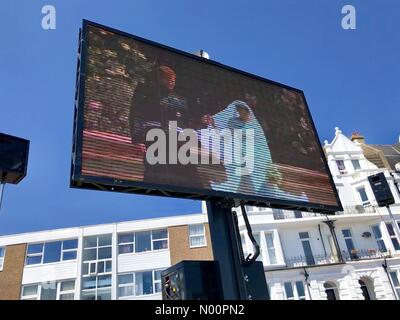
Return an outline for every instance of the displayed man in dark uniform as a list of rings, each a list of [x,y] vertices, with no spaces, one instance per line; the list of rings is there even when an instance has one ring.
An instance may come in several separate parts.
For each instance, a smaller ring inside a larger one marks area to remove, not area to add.
[[[168,144],[169,136],[169,121],[177,121],[177,134],[182,130],[188,128],[189,122],[188,103],[186,98],[177,94],[175,90],[176,84],[176,73],[170,66],[164,65],[160,65],[149,75],[143,84],[139,84],[135,91],[131,106],[130,117],[130,122],[132,143],[138,144],[142,144],[145,150],[154,142],[150,142],[146,141],[146,133],[150,130],[156,128],[162,129],[166,135]],[[200,179],[195,166],[191,164],[186,165],[176,164],[170,164],[168,148],[166,148],[167,152],[167,164],[159,164],[151,165],[146,161],[146,157],[144,154],[144,174],[143,181],[151,183],[182,185],[183,186],[198,188],[202,187]],[[181,145],[186,142],[177,142],[178,150]]]

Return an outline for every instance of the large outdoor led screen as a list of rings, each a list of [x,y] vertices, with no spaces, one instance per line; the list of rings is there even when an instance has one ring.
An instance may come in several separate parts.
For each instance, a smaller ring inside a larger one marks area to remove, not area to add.
[[[72,186],[138,193],[144,193],[198,199],[234,199],[260,205],[264,204],[279,207],[311,208],[328,211],[340,209],[340,204],[302,91],[267,80],[247,73],[96,24],[84,21],[78,69],[78,83],[72,180]]]

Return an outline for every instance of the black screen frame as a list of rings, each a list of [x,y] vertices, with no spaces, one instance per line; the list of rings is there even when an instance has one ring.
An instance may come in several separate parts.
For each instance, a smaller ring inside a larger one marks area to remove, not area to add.
[[[196,200],[221,201],[233,204],[242,203],[250,205],[283,209],[308,211],[329,214],[343,210],[339,196],[331,173],[313,120],[303,91],[299,89],[252,74],[217,62],[210,59],[207,59],[155,42],[118,30],[87,20],[83,20],[83,24],[79,34],[79,44],[76,80],[75,109],[73,135],[73,148],[72,155],[70,187],[77,188],[149,195],[163,196]],[[105,177],[82,175],[82,145],[83,137],[86,66],[88,30],[89,25],[153,46],[209,64],[258,80],[290,90],[301,94],[305,104],[307,114],[309,118],[328,177],[333,190],[337,205],[329,205],[291,200],[276,199],[267,197],[261,197],[228,192],[180,187],[168,185],[152,184],[140,181],[121,180]]]

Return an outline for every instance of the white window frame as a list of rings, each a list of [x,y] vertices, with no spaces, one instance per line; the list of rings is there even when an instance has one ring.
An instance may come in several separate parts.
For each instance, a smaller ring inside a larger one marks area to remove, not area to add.
[[[155,229],[151,230],[151,251],[169,250],[169,236],[168,229],[166,228],[163,228],[159,229]],[[166,238],[154,239],[153,236],[153,232],[159,231],[162,230],[166,230],[167,234],[167,236]],[[166,241],[168,247],[159,249],[154,249],[154,242],[158,242],[161,241]]]
[[[275,265],[279,264],[278,262],[277,249],[275,241],[275,232],[273,231],[264,231],[265,247],[266,247],[267,255],[266,254],[267,260],[267,264],[271,265]],[[271,235],[273,247],[272,248],[268,247],[267,235]],[[270,251],[272,250],[274,251],[275,261],[277,262],[273,263],[271,262]]]
[[[366,186],[360,186],[356,188],[356,192],[359,200],[363,206],[366,206],[371,205],[371,200],[368,195]],[[363,200],[359,191],[362,189],[364,189],[365,194],[367,198],[367,200],[365,201]]]
[[[161,291],[159,292],[156,291],[156,284],[159,283],[161,284],[162,283],[162,279],[161,272],[163,270],[157,269],[155,270],[153,270],[153,294],[157,294],[161,293]],[[160,279],[158,280],[157,281],[155,275],[158,270],[160,273]],[[161,285],[161,289],[162,291],[162,287]]]
[[[309,299],[306,286],[308,285],[301,280],[294,280],[292,281],[287,281],[283,282],[283,289],[284,295],[286,300],[307,300]],[[299,296],[298,290],[297,287],[297,282],[301,282],[303,286],[305,296]],[[293,293],[293,297],[289,298],[287,295],[285,284],[286,283],[290,284]]]
[[[307,260],[306,252],[304,251],[303,242],[309,241],[308,242],[310,246],[312,256],[315,266],[317,263],[314,247],[313,241],[311,241],[312,238],[310,234],[310,231],[300,231],[299,230],[298,235],[301,245],[301,249],[304,254],[304,258]],[[305,238],[301,238],[300,234],[302,233],[307,233],[309,237]],[[307,261],[305,261],[306,263],[307,265]]]
[[[96,237],[96,245],[87,247],[83,244],[83,250],[91,250],[96,249],[96,260],[88,260],[84,261],[82,256],[82,268],[86,263],[88,266],[88,273],[84,274],[82,269],[82,285],[86,278],[95,277],[96,279],[96,284],[95,288],[85,289],[81,288],[81,294],[87,292],[94,292],[97,301],[98,296],[98,292],[109,288],[112,292],[112,274],[113,266],[112,268],[113,250],[112,235],[108,234],[101,234],[87,237]],[[98,288],[99,277],[103,276],[111,276],[111,282],[110,286]],[[99,250],[103,248],[111,248],[111,257],[103,259],[98,259],[99,255]],[[111,236],[111,244],[101,245],[100,244],[99,238],[103,236]],[[98,267],[99,263],[104,263],[104,272],[98,272]],[[111,263],[111,270],[106,272],[106,265],[107,261]],[[91,267],[94,266],[94,270],[95,271],[91,272]]]
[[[161,294],[161,292],[156,292],[156,284],[162,282],[161,278],[158,280],[155,279],[155,273],[158,271],[162,271],[165,269],[152,269],[150,270],[143,270],[132,272],[127,272],[118,274],[117,277],[124,275],[133,275],[133,282],[131,283],[123,284],[117,283],[117,299],[123,300],[125,299],[129,299],[135,297],[142,297],[156,295]],[[151,272],[152,276],[152,284],[153,292],[149,294],[145,294],[137,295],[136,293],[136,289],[137,273],[145,273],[147,272]],[[133,285],[133,295],[127,296],[121,296],[120,297],[118,288],[128,287]]]
[[[72,279],[68,280],[63,280],[58,282],[57,287],[57,300],[61,300],[60,297],[68,294],[72,294],[74,295],[73,300],[75,300],[76,296],[76,281],[75,279]],[[74,287],[73,289],[61,291],[61,287],[63,282],[71,282],[69,281],[73,282],[72,281],[74,282]]]
[[[77,247],[72,249],[63,249],[64,243],[64,241],[75,240],[79,241],[78,240],[78,238],[71,238],[67,239],[55,240],[50,241],[40,242],[36,242],[28,243],[26,247],[25,260],[25,267],[29,267],[43,265],[57,264],[57,263],[73,261],[77,261],[78,255],[78,247],[79,245],[77,241]],[[55,242],[60,242],[61,244],[60,255],[60,260],[58,261],[46,263],[43,262],[45,249],[47,243],[52,243]],[[42,251],[39,253],[32,253],[30,254],[28,253],[29,245],[39,245],[42,244]],[[74,259],[68,260],[64,260],[63,257],[63,253],[66,252],[74,252],[72,251],[76,252],[76,258]],[[37,256],[41,256],[41,261],[40,263],[32,264],[27,264],[28,257],[35,257]]]
[[[400,299],[400,270],[398,269],[394,270],[389,270],[391,284],[393,285],[394,290],[396,293],[397,299]],[[396,276],[399,283],[399,286],[395,286],[392,277],[391,273],[392,274],[393,272]]]
[[[42,265],[43,264],[43,260],[45,243],[43,242],[39,242],[37,243],[28,243],[26,248],[25,261],[25,265],[26,267]],[[39,245],[41,244],[42,246],[42,251],[37,253],[30,253],[29,255],[28,250],[30,245]],[[27,264],[28,257],[37,257],[40,256],[41,258],[41,259],[40,263],[31,264]]]
[[[389,222],[385,222],[385,225],[387,233],[390,238],[391,242],[391,247],[392,245],[393,249],[395,252],[399,252],[400,250],[396,250],[395,246],[393,242],[393,239],[396,239],[400,247],[400,240],[397,236],[396,233],[395,228],[392,223],[392,222],[387,221]],[[390,233],[388,227],[388,225],[391,225],[391,227],[393,230],[394,234],[392,236]],[[395,222],[399,224],[399,222],[397,221]]]
[[[136,289],[136,276],[135,272],[129,272],[127,273],[122,273],[117,275],[117,279],[120,277],[118,276],[127,275],[132,275],[132,277],[133,281],[130,283],[120,284],[118,280],[117,281],[117,299],[128,299],[134,297],[135,297]],[[119,294],[119,288],[123,288],[126,287],[133,287],[133,295],[121,296]]]
[[[353,243],[354,247],[355,253],[353,253],[354,255],[359,256],[359,247],[356,242],[353,235],[354,235],[353,229],[350,227],[345,227],[341,229],[341,233],[344,243],[347,252],[348,250],[346,242],[346,239],[351,239]],[[350,237],[348,236],[345,237],[343,233],[344,230],[346,230],[350,231]],[[352,253],[350,252],[348,252],[351,257]]]
[[[189,242],[189,248],[195,248],[206,247],[207,245],[206,233],[206,229],[204,223],[200,223],[198,224],[192,224],[188,226]],[[191,235],[190,231],[190,227],[193,226],[198,226],[201,225],[202,227],[203,233],[201,234]],[[203,237],[204,239],[204,243],[200,245],[192,245],[191,240],[193,238],[197,238],[199,237]]]
[[[107,272],[109,273],[105,273],[93,275],[89,275],[83,276],[83,280],[86,278],[91,277],[95,277],[96,279],[96,286],[95,288],[87,289],[83,289],[83,286],[81,290],[81,294],[87,292],[93,292],[95,293],[96,301],[98,297],[98,292],[109,288],[112,295],[112,276],[111,272]],[[101,277],[102,276],[110,276],[111,278],[111,283],[109,286],[103,287],[99,287],[98,285],[99,281],[99,277]]]
[[[83,252],[85,252],[85,250],[91,250],[96,249],[96,259],[92,260],[87,260],[85,261],[82,257],[82,266],[87,265],[88,265],[88,272],[84,274],[82,269],[82,278],[90,277],[100,275],[105,275],[112,274],[112,247],[113,249],[112,243],[110,244],[100,246],[99,243],[99,239],[100,235],[95,236],[97,237],[96,246],[85,247],[83,248]],[[99,255],[99,250],[105,248],[110,248],[111,250],[111,257],[109,258],[102,259],[98,259]],[[100,263],[104,263],[104,271],[102,272],[98,272],[98,266]],[[106,271],[106,266],[107,262],[111,262],[111,269],[110,271]],[[92,265],[94,270],[92,272]],[[86,289],[89,290],[93,290],[91,289]]]
[[[382,241],[386,249],[386,251],[381,253],[385,253],[388,252],[388,249],[386,244],[383,238],[383,234],[379,224],[375,224],[370,226],[371,232],[374,238],[377,245],[377,251],[381,252],[380,249],[378,242],[378,241]],[[375,227],[379,230],[380,234],[380,238],[377,238],[375,234],[374,229]]]
[[[23,300],[41,300],[42,289],[43,283],[35,283],[31,284],[26,284],[22,286],[21,291],[21,295],[20,299]],[[61,280],[56,282],[56,300],[60,300],[61,295],[72,294],[74,295],[74,301],[76,297],[76,280],[74,279],[67,279],[65,280]],[[23,292],[24,288],[29,286],[36,286],[37,290],[35,295],[23,296]],[[74,289],[69,290],[61,291],[61,283],[65,282],[69,282],[71,281],[75,282],[74,283]]]
[[[352,166],[354,170],[355,171],[360,170],[362,169],[360,159],[351,159]],[[355,168],[354,163],[355,162],[357,162],[359,167],[360,168]]]
[[[150,234],[150,250],[146,251],[138,252],[136,252],[135,243],[136,245],[136,234],[135,232],[125,233],[120,233],[116,236],[123,235],[132,235],[133,237],[133,241],[131,242],[122,242],[117,244],[118,248],[118,255],[139,254],[141,254],[156,251],[169,250],[169,235],[168,228],[157,228],[159,229],[144,230],[139,232],[149,232]],[[167,233],[167,237],[165,238],[154,239],[153,236],[153,232],[159,231],[164,229]],[[119,247],[124,245],[132,245],[133,248],[132,251],[133,252],[119,253]],[[159,249],[154,249],[154,242],[158,242],[161,241],[166,241],[168,247]]]
[[[117,235],[117,239],[120,235],[132,235],[133,241],[131,242],[122,242],[120,243],[118,239],[118,245],[117,243],[118,249],[118,255],[124,255],[131,254],[135,253],[135,233],[133,232],[131,233],[121,233]],[[119,251],[119,247],[125,245],[132,245],[132,252],[120,253]]]
[[[4,267],[4,263],[6,254],[6,247],[0,247],[1,253],[2,251],[2,256],[0,256],[0,271],[2,271]]]
[[[348,173],[348,171],[346,167],[345,160],[343,159],[335,159],[336,168],[337,168],[340,175],[344,175]],[[344,169],[340,169],[338,163],[339,161],[343,162]]]
[[[61,240],[61,253],[60,262],[63,261],[76,261],[78,256],[78,252],[79,240],[76,238],[72,238],[74,239],[67,239]],[[68,249],[64,249],[64,241],[75,240],[77,241],[77,246],[76,248]],[[75,252],[76,254],[76,255],[75,259],[64,260],[63,255],[65,254],[63,253],[74,252]]]
[[[83,273],[83,270],[82,273],[82,277],[87,277],[99,275],[104,275],[111,274],[112,272],[112,258],[107,258],[109,259],[103,259],[95,260],[85,261],[81,264],[86,265],[88,265],[88,273]],[[103,272],[99,272],[99,268],[98,267],[100,263],[104,263],[104,270]],[[111,264],[111,271],[107,271],[107,262],[110,262]],[[92,265],[94,270],[92,272]]]
[[[41,286],[42,285],[34,283],[36,284],[26,284],[22,286],[21,291],[21,300],[40,300],[38,299],[40,296],[40,288]],[[33,295],[23,296],[24,287],[28,287],[29,286],[35,286],[37,287],[36,294]]]

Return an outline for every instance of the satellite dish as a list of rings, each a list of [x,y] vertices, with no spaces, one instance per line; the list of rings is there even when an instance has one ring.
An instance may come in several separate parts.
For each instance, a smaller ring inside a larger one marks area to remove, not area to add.
[[[195,51],[193,54],[200,57],[207,59],[209,59],[209,55],[206,51],[202,50],[197,50],[199,51]]]
[[[400,162],[398,162],[395,166],[395,170],[400,172]]]

